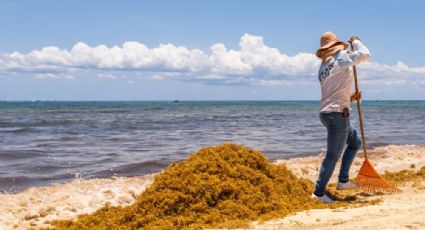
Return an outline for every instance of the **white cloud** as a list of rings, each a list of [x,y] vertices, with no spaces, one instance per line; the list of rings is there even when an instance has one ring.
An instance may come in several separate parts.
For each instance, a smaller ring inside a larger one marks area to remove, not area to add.
[[[115,79],[116,79],[116,75],[115,75],[111,73],[107,73],[101,72],[102,73],[97,73],[96,76],[100,78]]]
[[[413,74],[424,75],[425,73],[425,67],[410,67],[404,63],[400,61],[397,64],[392,66],[384,64],[380,64],[375,62],[369,62],[362,64],[362,69],[366,70],[366,74],[369,76],[384,76],[388,77],[395,76],[403,76],[407,74]]]
[[[116,72],[123,71],[131,71],[136,76],[150,77],[154,79],[177,78],[188,80],[212,81],[233,84],[276,85],[290,85],[304,82],[308,80],[313,82],[320,62],[312,53],[299,53],[293,56],[282,53],[276,48],[267,46],[264,42],[263,37],[244,34],[240,40],[238,50],[229,50],[222,43],[213,44],[209,53],[203,51],[199,49],[189,49],[185,47],[171,44],[162,44],[152,49],[141,43],[132,41],[126,42],[121,46],[108,47],[104,45],[92,47],[80,41],[69,50],[51,46],[25,54],[17,52],[9,53],[0,53],[0,74],[4,75],[22,72],[34,73],[34,77],[39,79],[58,78],[57,76],[69,76],[65,73],[83,71],[98,71],[97,76],[112,79],[116,78]],[[402,62],[392,65],[370,62],[361,65],[360,71],[366,81],[371,84],[384,81],[386,85],[397,84],[406,84],[413,81],[422,84],[425,73],[425,67],[410,67]]]
[[[289,80],[260,80],[257,82],[253,84],[257,85],[272,86],[293,86],[294,84],[294,82]]]
[[[70,80],[75,78],[74,77],[70,75],[61,74],[51,73],[37,73],[39,74],[35,74],[34,77],[36,79],[42,79],[40,80],[49,79],[66,79]]]

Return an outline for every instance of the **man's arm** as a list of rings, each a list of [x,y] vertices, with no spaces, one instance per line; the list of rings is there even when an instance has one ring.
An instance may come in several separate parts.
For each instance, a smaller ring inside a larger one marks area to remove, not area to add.
[[[340,53],[337,57],[337,62],[339,66],[344,67],[349,67],[351,66],[360,64],[362,62],[367,62],[371,55],[367,47],[362,43],[358,37],[354,36],[353,35],[348,42],[352,44],[353,50],[352,52],[340,52]]]

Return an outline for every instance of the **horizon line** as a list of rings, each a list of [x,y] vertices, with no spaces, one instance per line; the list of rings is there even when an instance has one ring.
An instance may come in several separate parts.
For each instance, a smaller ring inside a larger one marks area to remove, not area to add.
[[[2,102],[206,102],[220,101],[227,102],[225,101],[232,102],[239,101],[244,102],[253,101],[258,102],[262,101],[266,102],[271,101],[287,101],[289,102],[294,101],[315,102],[319,102],[322,100],[310,99],[303,100],[299,99],[260,99],[256,100],[248,99],[229,100],[209,99],[188,100],[182,99],[154,99],[150,100],[0,100],[0,104]],[[367,99],[362,101],[367,102],[374,101],[372,102],[387,101],[425,101],[425,99]]]

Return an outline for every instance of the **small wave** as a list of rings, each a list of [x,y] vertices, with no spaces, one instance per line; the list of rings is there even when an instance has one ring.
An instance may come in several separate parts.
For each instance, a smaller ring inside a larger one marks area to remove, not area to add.
[[[46,186],[50,185],[54,183],[62,183],[73,179],[73,176],[68,174],[64,174],[62,175],[58,175],[47,177],[35,177],[37,176],[31,177],[22,176],[8,177],[0,177],[0,192],[7,193],[17,193],[29,188],[34,187]]]
[[[120,110],[114,109],[112,110],[99,110],[94,112],[99,113],[106,113],[104,114],[113,113],[128,113],[133,111],[129,110]]]
[[[67,168],[64,166],[48,164],[44,164],[42,165],[38,164],[36,165],[27,166],[27,170],[29,173],[50,174],[56,171],[58,171],[64,168]],[[62,174],[64,175],[60,178],[67,178],[64,176],[68,174]]]
[[[5,193],[15,193],[24,190],[25,188],[35,186],[37,182],[36,183],[37,180],[33,178],[23,176],[19,176],[17,177],[0,177],[0,192]]]
[[[42,156],[45,154],[45,151],[33,149],[29,150],[22,149],[24,150],[4,150],[0,151],[0,159],[5,161],[8,160],[17,160],[17,159],[21,160],[27,158],[32,158]]]
[[[34,130],[34,128],[28,127],[1,127],[0,130],[0,132],[15,133],[26,132]]]
[[[98,172],[94,174],[95,177],[108,178],[106,177],[117,176],[131,176],[142,175],[159,172],[161,170],[170,164],[172,162],[169,160],[149,160],[151,161],[147,161],[138,163],[127,164],[112,168],[107,170],[103,170]]]

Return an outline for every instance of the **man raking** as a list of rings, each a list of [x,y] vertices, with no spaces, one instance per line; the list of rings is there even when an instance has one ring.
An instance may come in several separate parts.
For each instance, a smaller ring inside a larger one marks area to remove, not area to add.
[[[350,67],[369,60],[370,52],[362,43],[358,37],[352,36],[348,41],[353,47],[352,51],[346,50],[349,45],[341,41],[332,32],[325,32],[320,39],[320,49],[317,50],[316,54],[322,61],[318,74],[318,78],[321,85],[321,97],[320,118],[322,123],[327,129],[327,150],[325,158],[322,163],[313,196],[325,203],[330,203],[334,201],[325,194],[326,187],[334,171],[336,164],[342,153],[342,160],[341,167],[339,172],[337,190],[356,189],[357,185],[349,179],[349,171],[354,158],[362,143],[356,131],[350,124],[350,104],[352,100],[360,99],[361,93],[356,93],[352,94],[353,75]]]

